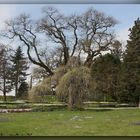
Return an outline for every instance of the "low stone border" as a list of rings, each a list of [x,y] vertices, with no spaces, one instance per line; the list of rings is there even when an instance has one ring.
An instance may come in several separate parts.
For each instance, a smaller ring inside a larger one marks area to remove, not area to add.
[[[119,110],[123,109],[121,110],[126,109],[139,109],[139,107],[128,107],[114,108],[109,107],[111,108],[107,107],[101,108],[94,108],[90,107],[88,108],[83,108],[86,110]]]
[[[33,110],[31,109],[0,109],[0,113],[4,113],[15,112],[31,112]]]

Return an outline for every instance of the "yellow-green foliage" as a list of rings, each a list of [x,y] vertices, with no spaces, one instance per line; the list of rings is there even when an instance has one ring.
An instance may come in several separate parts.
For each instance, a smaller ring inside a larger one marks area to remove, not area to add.
[[[57,85],[58,85],[60,80],[64,75],[65,74],[66,74],[68,70],[65,66],[60,66],[62,67],[57,68],[54,74],[51,79],[51,81],[55,83]]]
[[[51,84],[53,84],[58,85],[61,78],[67,71],[66,67],[62,67],[64,66],[61,67],[57,69],[56,70],[53,76],[52,77],[48,77],[44,79],[43,80],[42,82],[32,88],[29,93],[29,99],[34,102],[44,102],[46,100],[45,96],[51,94],[52,94],[51,89]]]
[[[69,71],[77,67],[79,67],[81,62],[78,61],[80,60],[76,57],[70,57],[68,62],[67,65],[59,67],[60,68],[57,68],[54,74],[51,79],[52,80],[52,84],[54,82],[57,86],[59,83],[59,82],[64,75]]]
[[[88,98],[92,92],[92,89],[93,91],[95,85],[94,84],[91,77],[90,73],[90,69],[89,69],[86,67],[78,67],[80,68],[75,68],[65,74],[61,79],[58,86],[57,85],[56,91],[57,95],[60,100],[68,103],[68,105],[71,101],[72,106],[80,106],[84,100],[85,101],[89,99]]]
[[[50,95],[51,94],[50,79],[51,78],[47,78],[45,79],[41,82],[41,83],[36,86],[35,86],[30,90],[29,95],[29,99],[34,102],[45,102],[46,101],[46,97],[45,99],[46,95]]]

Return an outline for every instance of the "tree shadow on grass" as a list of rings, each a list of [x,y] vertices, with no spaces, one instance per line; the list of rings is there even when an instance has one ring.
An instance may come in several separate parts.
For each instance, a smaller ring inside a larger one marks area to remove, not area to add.
[[[0,118],[0,123],[3,122],[9,122],[12,121],[8,118]]]
[[[140,125],[140,121],[139,122],[135,122],[131,124],[133,125]]]

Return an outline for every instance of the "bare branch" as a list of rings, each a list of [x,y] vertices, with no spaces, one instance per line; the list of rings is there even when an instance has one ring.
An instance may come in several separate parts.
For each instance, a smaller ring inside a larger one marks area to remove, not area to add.
[[[27,46],[27,54],[30,60],[33,64],[38,65],[46,70],[46,72],[50,75],[54,74],[53,73],[50,68],[46,65],[44,63],[41,59],[39,55],[36,42],[37,42],[37,37],[34,32],[35,32],[35,26],[31,21],[29,17],[24,14],[23,14],[18,17],[8,22],[6,22],[7,24],[6,36],[10,36],[8,37],[14,39],[17,37],[18,37],[20,41],[24,43],[25,46]],[[37,60],[33,59],[33,58],[30,53],[31,48],[32,49],[34,49],[35,54],[37,58]],[[34,25],[34,29],[33,27]]]

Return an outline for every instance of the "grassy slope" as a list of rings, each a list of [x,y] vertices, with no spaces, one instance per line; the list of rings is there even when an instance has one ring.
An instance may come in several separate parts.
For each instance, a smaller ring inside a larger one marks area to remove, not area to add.
[[[130,110],[122,110],[100,111],[65,111],[43,112],[21,113],[14,113],[0,114],[0,134],[7,135],[26,135],[31,134],[35,136],[90,136],[118,136],[116,135],[123,136],[128,136],[140,135],[140,125],[135,125],[132,123],[139,122],[140,122],[140,110],[138,109],[134,109]]]

